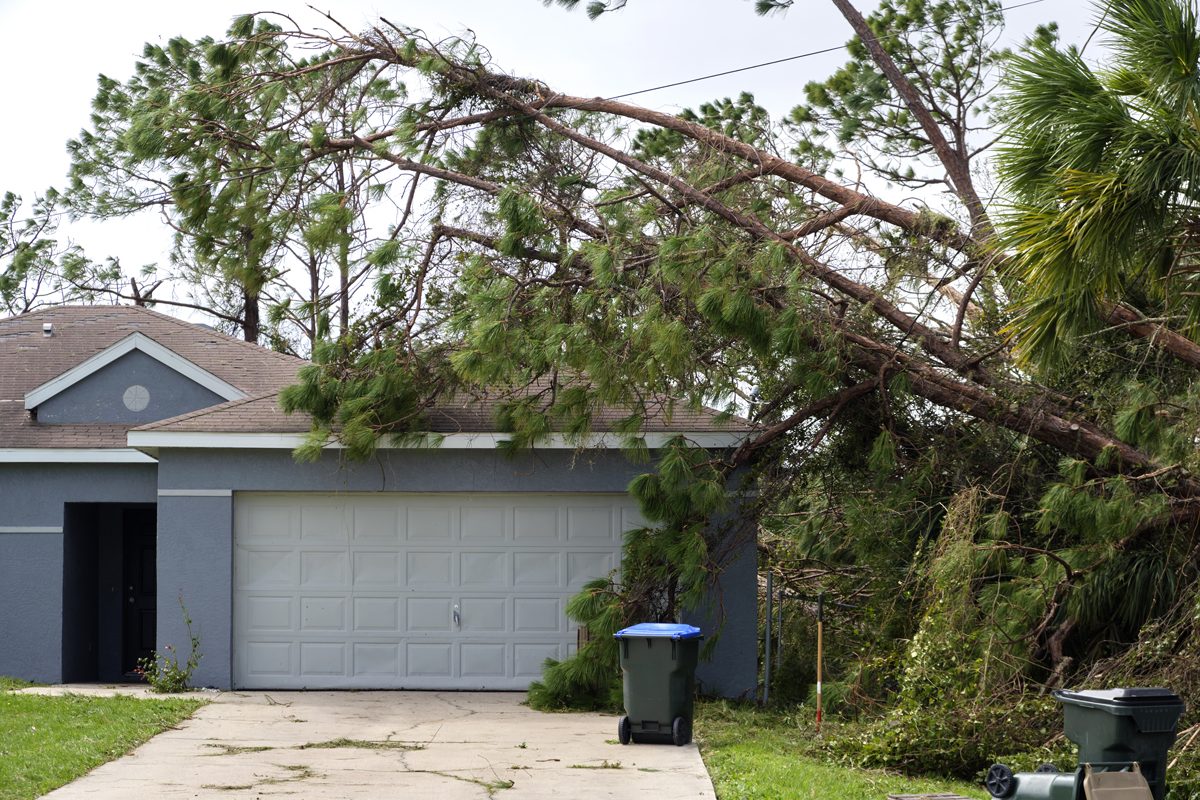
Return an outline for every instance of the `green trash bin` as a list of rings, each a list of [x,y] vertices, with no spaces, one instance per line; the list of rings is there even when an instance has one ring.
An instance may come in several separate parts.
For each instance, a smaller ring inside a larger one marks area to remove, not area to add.
[[[672,742],[680,747],[691,741],[694,708],[695,674],[702,634],[699,628],[690,625],[663,623],[640,623],[613,634],[618,641],[623,679],[623,695],[626,714],[619,722],[618,736],[620,743]]]
[[[1185,709],[1182,700],[1170,690],[1162,688],[1119,688],[1109,690],[1055,691],[1054,695],[1064,706],[1064,734],[1079,747],[1078,762],[1082,764],[1119,765],[1137,762],[1156,800],[1163,800],[1166,790],[1166,772],[1169,750],[1176,738],[1178,720]]]

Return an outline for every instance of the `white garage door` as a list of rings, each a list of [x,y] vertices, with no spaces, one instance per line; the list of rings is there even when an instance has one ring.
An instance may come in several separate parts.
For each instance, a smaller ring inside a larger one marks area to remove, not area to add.
[[[565,604],[587,580],[606,575],[618,563],[622,532],[645,523],[626,495],[435,494],[236,494],[234,542],[234,683],[242,688],[389,688],[522,689],[539,676],[545,657],[564,658],[574,651],[576,632],[564,613]]]

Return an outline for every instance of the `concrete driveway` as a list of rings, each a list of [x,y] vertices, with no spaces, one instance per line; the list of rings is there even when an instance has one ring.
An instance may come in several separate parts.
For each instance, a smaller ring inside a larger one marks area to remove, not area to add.
[[[55,800],[126,800],[131,797],[178,798],[258,798],[285,796],[324,800],[405,798],[527,800],[538,798],[592,799],[650,797],[659,800],[716,798],[696,746],[617,744],[615,717],[596,714],[542,714],[520,705],[523,693],[396,692],[230,692],[211,695],[213,702],[179,727],[159,735],[129,755],[102,766],[73,783],[46,796]]]

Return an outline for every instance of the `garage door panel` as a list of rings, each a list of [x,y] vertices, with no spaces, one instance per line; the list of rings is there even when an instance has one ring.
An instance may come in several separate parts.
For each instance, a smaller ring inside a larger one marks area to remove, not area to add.
[[[609,574],[613,569],[615,558],[612,552],[587,551],[583,552],[571,552],[567,554],[567,587],[572,590],[579,590],[588,582],[596,578]]]
[[[247,549],[239,551],[238,587],[244,589],[257,589],[277,587],[294,587],[299,579],[299,554],[293,550],[257,549]]]
[[[292,655],[293,644],[289,642],[262,642],[250,640],[244,643],[242,648],[246,666],[247,675],[251,678],[285,679],[293,676]]]
[[[572,507],[567,510],[567,537],[569,541],[588,543],[609,543],[613,541],[616,533],[614,522],[614,510],[610,507]]]
[[[279,500],[278,502],[257,503],[251,506],[236,509],[235,526],[246,533],[242,540],[247,542],[292,541],[298,539],[298,509]]]
[[[339,642],[301,642],[300,647],[300,676],[343,676],[346,672],[346,644]]]
[[[408,552],[406,562],[406,583],[409,588],[425,588],[430,587],[445,588],[453,585],[452,566],[453,558],[451,553],[447,551],[425,552]]]
[[[246,597],[242,607],[242,612],[245,616],[246,629],[251,632],[293,632],[293,596],[250,596]]]
[[[306,504],[299,507],[300,519],[300,539],[306,543],[343,542],[346,537],[345,507],[341,503],[329,505],[319,504]]]
[[[344,597],[302,597],[300,601],[300,633],[307,633],[345,632],[346,628],[346,601]]]
[[[557,542],[560,538],[558,518],[558,509],[553,507],[529,506],[517,506],[514,511],[514,537],[517,542]]]
[[[463,677],[480,678],[507,678],[507,663],[508,659],[505,645],[501,643],[461,643],[460,652],[461,673]]]
[[[367,632],[399,633],[401,630],[400,599],[392,597],[355,597],[353,603],[354,614],[353,629],[354,633]]]
[[[417,632],[449,632],[451,628],[451,609],[452,603],[449,598],[414,597],[407,600],[407,630]]]
[[[486,506],[484,507],[465,507],[460,510],[460,535],[463,542],[503,542],[509,538],[510,516],[503,506]]]
[[[409,642],[406,649],[407,665],[407,674],[414,676],[423,677],[452,678],[453,648],[452,643],[448,641],[442,642]]]
[[[234,683],[243,688],[316,688],[521,689],[540,676],[546,658],[564,659],[574,648],[575,631],[563,612],[567,602],[586,581],[609,574],[618,563],[621,533],[636,516],[628,497],[616,495],[539,495],[271,494],[239,493],[235,496]]]
[[[513,629],[515,633],[555,633],[565,630],[566,621],[562,611],[563,602],[561,598],[555,597],[531,598],[518,597],[513,600],[514,612],[514,625]]]
[[[376,499],[369,500],[361,499],[354,502],[351,512],[351,533],[353,541],[367,543],[377,542],[398,543],[406,538],[407,530],[405,510],[391,501]]]
[[[407,529],[409,541],[420,542],[436,541],[449,543],[454,538],[453,509],[442,507],[417,505],[408,508],[408,520]]]
[[[322,550],[318,551],[306,550],[301,552],[300,562],[301,572],[300,585],[305,588],[315,588],[322,587],[341,588],[345,586],[349,572],[349,560],[347,551],[343,549],[334,551]]]
[[[509,586],[508,576],[510,572],[509,563],[510,553],[501,551],[464,551],[459,554],[459,586],[468,589],[483,589]]]
[[[520,642],[513,645],[514,655],[514,677],[535,680],[541,677],[543,666],[547,658],[561,659],[560,645],[555,643],[539,642]]]
[[[557,551],[514,552],[514,563],[513,586],[518,589],[529,587],[541,588],[548,587],[557,587],[561,585],[561,571],[560,560],[561,554]]]
[[[367,589],[374,587],[386,589],[395,589],[403,585],[401,565],[402,554],[398,552],[370,551],[359,550],[353,553],[353,587]]]
[[[464,597],[461,601],[461,617],[460,630],[464,632],[502,633],[508,630],[507,623],[507,609],[508,599],[504,597]]]
[[[352,675],[356,677],[389,678],[384,685],[388,685],[403,674],[399,643],[360,643],[352,645],[353,668]]]

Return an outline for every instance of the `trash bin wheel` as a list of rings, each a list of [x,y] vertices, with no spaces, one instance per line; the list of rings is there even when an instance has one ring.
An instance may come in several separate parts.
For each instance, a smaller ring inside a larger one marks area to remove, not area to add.
[[[984,783],[986,788],[994,798],[1007,798],[1015,792],[1016,782],[1012,770],[1004,764],[993,764],[987,772]]]
[[[689,721],[682,717],[676,717],[672,724],[672,742],[677,746],[683,746],[691,741],[691,726]]]
[[[632,739],[631,723],[628,716],[622,716],[618,725],[618,739],[621,745],[626,745],[630,743]]]

